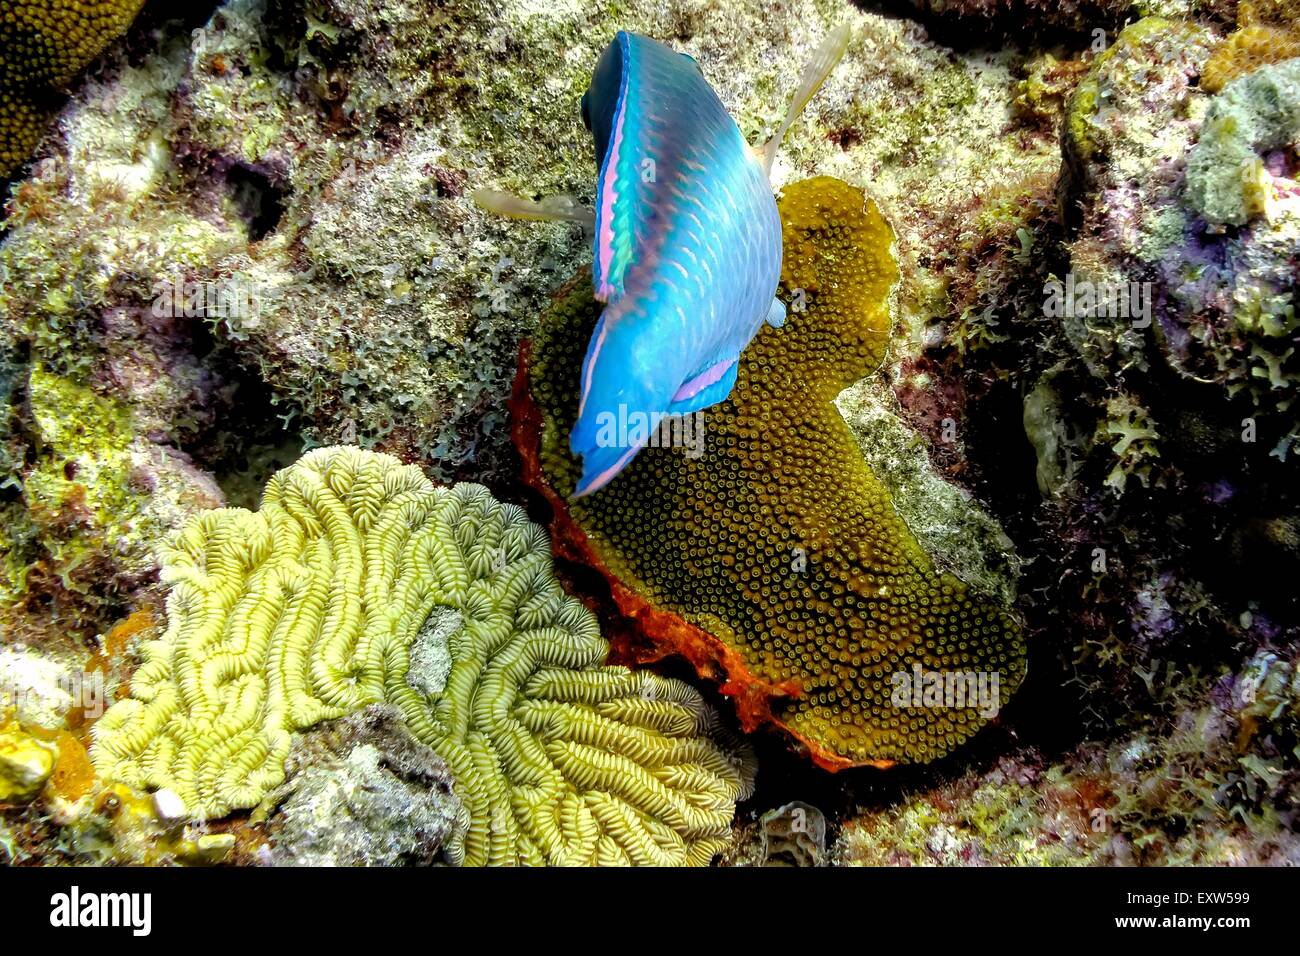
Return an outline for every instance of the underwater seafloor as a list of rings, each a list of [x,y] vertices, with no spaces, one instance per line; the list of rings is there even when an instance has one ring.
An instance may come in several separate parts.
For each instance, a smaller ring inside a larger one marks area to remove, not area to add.
[[[0,176],[6,177],[0,252],[0,862],[21,865],[149,864],[710,863],[721,865],[1300,865],[1300,319],[1300,8],[1294,0],[788,0],[677,0],[629,5],[525,0],[247,0],[185,5],[121,0],[0,1]],[[596,161],[578,106],[598,57],[619,29],[648,35],[692,56],[750,144],[775,131],[811,52],[838,23],[853,28],[846,54],[785,137],[771,173],[784,227],[786,327],[759,332],[729,401],[704,413],[706,453],[651,447],[606,489],[574,500],[565,437],[579,360],[597,310],[589,285],[593,241],[580,224],[507,220],[473,203],[476,188],[595,201]],[[943,675],[965,667],[976,698],[954,702]]]

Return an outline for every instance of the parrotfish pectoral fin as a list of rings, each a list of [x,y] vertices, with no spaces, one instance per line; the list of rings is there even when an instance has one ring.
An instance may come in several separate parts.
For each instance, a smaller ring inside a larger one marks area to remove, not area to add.
[[[470,194],[473,201],[487,212],[519,219],[545,221],[570,221],[582,224],[589,229],[594,229],[595,212],[568,195],[553,195],[539,201],[527,200],[507,192],[487,189],[476,189]]]
[[[670,414],[680,415],[687,414],[709,407],[722,401],[729,396],[737,380],[738,368],[737,358],[733,357],[713,364],[702,372],[686,381],[678,390],[668,408]]]
[[[782,139],[812,97],[824,82],[846,51],[853,31],[847,22],[841,24],[827,36],[804,68],[799,88],[791,102],[782,125],[775,134],[762,148],[764,166],[769,175]]]
[[[765,320],[771,327],[779,329],[785,324],[786,318],[786,308],[783,302],[778,298],[774,298],[768,312]]]

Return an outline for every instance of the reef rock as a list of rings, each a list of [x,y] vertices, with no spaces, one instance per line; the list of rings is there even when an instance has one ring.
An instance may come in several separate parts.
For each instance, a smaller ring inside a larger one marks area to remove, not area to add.
[[[272,823],[272,845],[266,857],[274,865],[313,866],[384,866],[435,863],[462,812],[452,793],[452,778],[444,763],[404,727],[400,710],[387,705],[372,705],[349,717],[322,725],[298,741],[290,757],[289,781]]]

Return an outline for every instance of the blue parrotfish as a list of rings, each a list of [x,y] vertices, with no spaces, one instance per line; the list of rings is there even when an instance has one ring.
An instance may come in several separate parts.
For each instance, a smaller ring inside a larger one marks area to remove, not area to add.
[[[781,138],[845,51],[851,34],[846,24],[833,31],[809,61],[783,124],[763,148],[751,148],[693,58],[645,36],[620,31],[599,58],[581,105],[582,119],[593,136],[599,168],[594,212],[563,195],[535,203],[491,190],[476,190],[474,198],[485,209],[521,218],[573,220],[589,225],[593,236],[593,288],[604,309],[592,333],[580,374],[578,412],[569,447],[584,465],[574,497],[597,491],[615,477],[645,445],[663,417],[700,411],[725,399],[735,385],[740,355],[765,322],[780,328],[786,309],[776,294],[782,263],[781,226],[769,175]],[[632,433],[610,425],[642,422]]]

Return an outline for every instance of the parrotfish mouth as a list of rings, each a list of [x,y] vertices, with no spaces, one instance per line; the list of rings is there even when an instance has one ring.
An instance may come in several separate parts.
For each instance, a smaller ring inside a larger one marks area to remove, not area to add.
[[[572,450],[582,459],[583,471],[571,497],[579,498],[603,488],[628,466],[632,459],[648,448],[681,447],[688,458],[697,459],[703,454],[704,430],[702,413],[697,412],[684,414],[629,410],[626,405],[620,405],[617,413],[601,412],[597,417],[599,424],[595,444]]]
[[[572,497],[579,498],[603,488],[635,458],[646,445],[658,444],[659,425],[667,414],[654,407],[654,402],[638,401],[625,392],[617,395],[604,394],[581,411],[569,437],[569,451],[582,460],[582,473]]]
[[[647,440],[624,448],[615,447],[607,448],[589,448],[580,453],[583,464],[583,471],[571,497],[577,499],[601,489],[623,470],[627,465],[646,445]]]
[[[582,474],[571,497],[578,498],[601,489],[629,465],[633,457],[645,451],[672,448],[692,460],[699,460],[705,453],[707,411],[673,402],[671,411],[641,411],[619,403],[616,412],[603,410],[594,416],[596,430],[575,428],[570,438],[571,451],[582,460]]]

